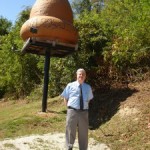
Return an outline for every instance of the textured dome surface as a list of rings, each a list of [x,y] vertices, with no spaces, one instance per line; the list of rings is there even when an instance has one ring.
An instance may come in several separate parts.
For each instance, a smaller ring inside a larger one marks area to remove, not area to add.
[[[25,41],[29,38],[36,37],[41,39],[42,40],[52,40],[59,41],[65,43],[73,44],[77,44],[78,38],[78,33],[74,26],[73,25],[73,16],[70,4],[69,4],[68,0],[37,0],[33,6],[30,13],[30,17],[22,26],[20,32],[20,34],[23,40]],[[34,28],[38,31],[35,33],[31,32],[31,28]]]

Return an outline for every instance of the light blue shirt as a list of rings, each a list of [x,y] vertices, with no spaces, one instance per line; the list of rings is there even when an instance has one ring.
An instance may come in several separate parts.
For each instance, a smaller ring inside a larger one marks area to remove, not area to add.
[[[74,81],[74,82],[69,83],[64,90],[61,95],[63,97],[67,100],[68,100],[67,106],[70,106],[76,109],[80,109],[80,97],[81,93],[79,85],[80,87],[80,85],[78,81]],[[84,105],[84,108],[82,109],[87,109],[89,108],[89,104],[88,106],[90,100],[93,99],[93,95],[92,91],[91,86],[85,83],[82,83],[82,93]]]

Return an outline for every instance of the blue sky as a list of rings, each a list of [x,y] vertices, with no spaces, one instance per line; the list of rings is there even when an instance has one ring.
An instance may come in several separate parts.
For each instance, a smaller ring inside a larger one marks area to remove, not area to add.
[[[33,4],[34,4],[36,0],[1,0],[0,5],[0,16],[2,16],[6,18],[14,23],[17,18],[19,13],[27,6],[33,6]],[[68,0],[70,1],[72,0]]]
[[[19,13],[27,6],[32,6],[35,2],[37,0],[1,0],[0,5],[0,16],[2,16],[6,18],[14,23],[17,18]]]

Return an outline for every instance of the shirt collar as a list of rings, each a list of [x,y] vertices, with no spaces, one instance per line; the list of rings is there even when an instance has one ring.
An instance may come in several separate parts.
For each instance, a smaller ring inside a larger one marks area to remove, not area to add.
[[[75,81],[77,86],[83,85],[84,83],[84,81],[81,85],[78,81]]]

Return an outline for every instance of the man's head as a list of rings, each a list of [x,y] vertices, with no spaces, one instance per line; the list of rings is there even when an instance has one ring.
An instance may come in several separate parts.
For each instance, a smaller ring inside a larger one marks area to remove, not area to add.
[[[81,69],[78,69],[76,73],[77,75],[77,81],[81,84],[85,81],[86,77],[86,73],[84,69],[80,68]]]

